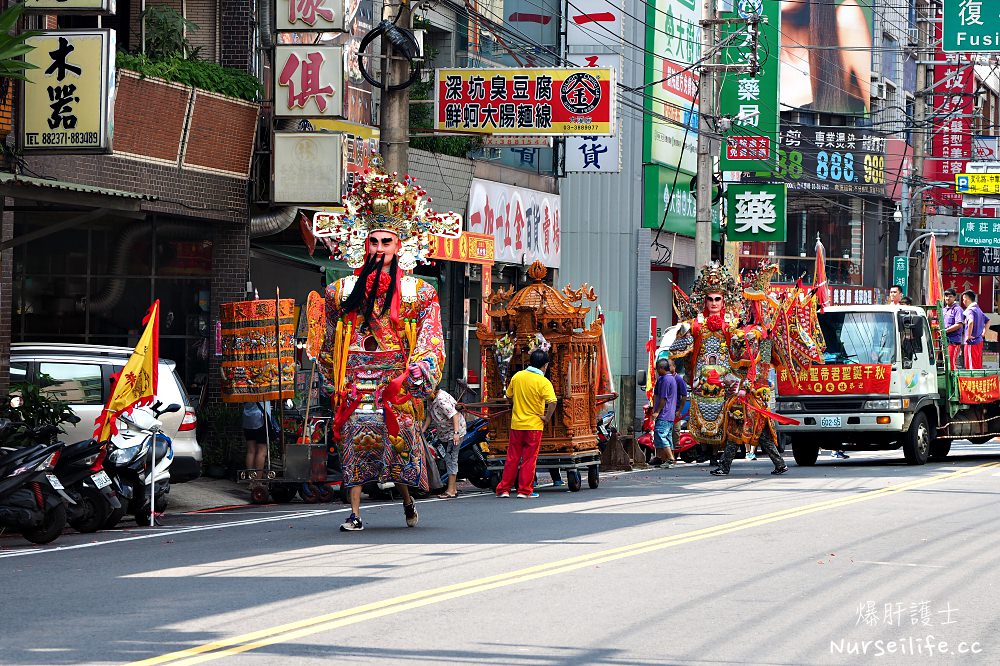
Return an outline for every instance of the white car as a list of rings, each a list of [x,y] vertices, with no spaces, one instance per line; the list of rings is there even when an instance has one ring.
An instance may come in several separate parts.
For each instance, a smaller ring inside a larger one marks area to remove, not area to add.
[[[111,376],[122,369],[133,350],[127,347],[42,343],[13,343],[11,349],[10,384],[25,382],[42,386],[43,391],[51,393],[68,404],[81,420],[76,424],[65,423],[63,441],[71,443],[92,437],[96,420],[107,400]],[[160,358],[156,398],[167,404],[176,403],[182,405],[182,411],[162,415],[164,431],[172,440],[174,457],[170,472],[172,482],[185,482],[199,477],[201,472],[202,452],[196,436],[197,418],[186,391],[174,370],[175,362]]]

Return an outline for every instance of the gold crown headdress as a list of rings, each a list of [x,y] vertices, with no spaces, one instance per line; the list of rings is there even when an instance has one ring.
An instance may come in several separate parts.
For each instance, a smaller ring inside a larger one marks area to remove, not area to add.
[[[408,174],[401,183],[396,179],[397,173],[387,174],[381,170],[383,161],[380,157],[370,161],[373,167],[364,172],[344,198],[346,211],[342,213],[318,212],[313,216],[312,234],[327,243],[334,259],[341,259],[354,269],[365,264],[367,238],[374,231],[386,231],[394,234],[400,239],[399,268],[411,271],[419,263],[428,263],[433,237],[458,238],[461,233],[462,220],[460,215],[453,212],[437,213],[427,206],[432,201]]]
[[[703,303],[706,296],[713,293],[717,293],[723,296],[726,310],[732,313],[737,313],[741,310],[743,301],[741,288],[737,281],[728,271],[725,267],[718,264],[713,263],[704,266],[694,283],[691,295],[691,302],[693,306],[700,307]]]
[[[780,304],[771,292],[771,282],[775,274],[779,272],[779,268],[777,264],[768,259],[763,259],[757,268],[745,271],[743,275],[743,317],[746,322],[753,316],[756,323],[769,328],[773,324],[774,314]]]

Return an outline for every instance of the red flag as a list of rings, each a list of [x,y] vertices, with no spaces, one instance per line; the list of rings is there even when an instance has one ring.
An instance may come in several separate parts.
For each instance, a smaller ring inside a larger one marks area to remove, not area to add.
[[[310,221],[301,211],[298,216],[301,234],[305,245],[308,251],[310,257],[312,257],[315,251],[316,243],[316,237],[313,235]]]
[[[927,303],[931,305],[935,304],[943,300],[943,292],[941,280],[941,274],[939,270],[935,236],[932,235],[930,239],[926,272],[928,277],[927,288]]]
[[[814,288],[817,293],[817,299],[821,309],[832,304],[832,295],[827,276],[825,264],[825,248],[818,237],[815,249],[816,256],[814,276]]]

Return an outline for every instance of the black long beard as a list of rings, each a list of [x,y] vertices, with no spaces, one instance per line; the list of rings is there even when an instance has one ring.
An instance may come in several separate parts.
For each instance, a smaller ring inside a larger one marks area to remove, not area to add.
[[[377,301],[378,280],[373,281],[372,289],[366,289],[368,276],[381,272],[384,266],[384,257],[373,254],[366,261],[351,293],[344,303],[343,308],[345,313],[357,312],[363,317],[365,322],[370,321]],[[398,257],[394,256],[389,267],[390,282],[385,297],[380,316],[384,316],[389,310],[397,288],[396,277],[398,266]]]

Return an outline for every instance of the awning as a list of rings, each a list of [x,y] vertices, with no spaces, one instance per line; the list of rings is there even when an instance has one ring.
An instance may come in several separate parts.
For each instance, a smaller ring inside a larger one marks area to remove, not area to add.
[[[73,205],[111,210],[132,211],[140,211],[142,201],[155,201],[159,199],[154,195],[142,194],[72,183],[72,182],[30,177],[7,173],[0,173],[0,196],[50,203]]]
[[[342,262],[336,262],[329,258],[316,255],[310,256],[306,248],[298,245],[292,245],[253,243],[251,247],[251,257],[274,259],[292,264],[299,268],[314,270],[324,275],[326,285],[344,276],[350,275],[353,271]]]

